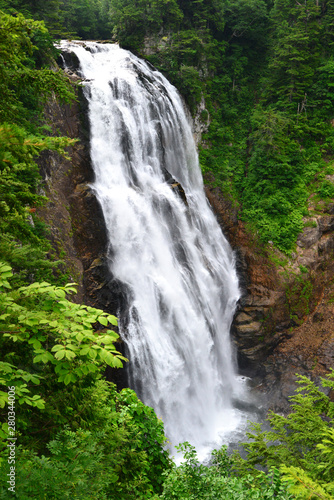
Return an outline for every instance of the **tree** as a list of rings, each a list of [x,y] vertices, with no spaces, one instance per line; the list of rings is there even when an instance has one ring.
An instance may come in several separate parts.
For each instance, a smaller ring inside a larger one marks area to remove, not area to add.
[[[156,0],[148,4],[145,0],[111,0],[110,7],[110,19],[112,20],[113,32],[117,40],[126,48],[138,50],[143,42],[145,35],[158,32],[163,25],[166,28],[176,26],[182,18],[182,13],[179,8],[176,0]]]
[[[17,448],[16,477],[16,498],[45,498],[55,500],[62,500],[66,498],[107,500],[146,500],[154,497],[161,492],[162,472],[170,469],[170,460],[167,451],[163,448],[165,441],[163,425],[152,409],[144,405],[129,388],[117,393],[115,385],[100,380],[81,390],[79,398],[73,398],[73,389],[77,391],[78,387],[74,385],[67,395],[67,406],[65,412],[69,421],[57,430],[41,454],[20,444]],[[7,449],[0,454],[0,496],[6,495],[8,486],[7,481],[8,476]],[[30,426],[28,431],[35,432],[34,428]]]
[[[15,270],[23,272],[21,278],[33,270],[40,275],[49,275],[52,264],[43,258],[50,246],[43,234],[43,226],[35,215],[36,207],[44,203],[45,199],[40,193],[41,176],[35,160],[43,150],[50,149],[66,156],[65,148],[76,141],[61,137],[48,137],[45,128],[40,127],[43,104],[54,94],[62,102],[69,102],[74,99],[74,92],[68,80],[60,70],[54,71],[49,68],[55,54],[52,42],[43,22],[26,19],[20,14],[14,17],[0,11],[0,170],[1,174],[0,187],[0,229],[2,236],[0,243],[0,251],[3,259],[15,266]],[[18,282],[21,276],[16,275]]]
[[[67,78],[60,70],[56,71],[50,69],[44,65],[50,64],[55,53],[52,42],[44,23],[24,18],[21,13],[14,17],[0,11],[0,122],[8,122],[15,123],[30,128],[32,116],[37,117],[37,112],[41,112],[41,106],[53,93],[63,102],[70,102],[75,96]],[[36,67],[36,57],[37,53],[40,61],[44,61],[43,67]]]
[[[65,296],[76,291],[72,283],[60,288],[44,282],[22,287],[14,291],[10,284],[13,274],[10,266],[0,262],[0,346],[3,360],[0,364],[1,385],[5,388],[15,386],[16,395],[19,404],[44,408],[45,402],[35,386],[39,385],[45,393],[48,385],[53,383],[55,375],[58,382],[67,385],[83,381],[93,375],[98,378],[106,364],[113,367],[121,367],[125,358],[115,349],[114,344],[119,335],[107,328],[109,324],[117,325],[116,318],[98,309],[70,302]],[[22,409],[18,417],[18,427],[27,425],[28,414]],[[0,408],[4,408],[8,400],[8,391],[2,390],[0,394]],[[1,436],[5,438],[6,425]],[[99,332],[99,325],[106,328]]]
[[[62,7],[62,27],[73,37],[85,39],[94,39],[98,38],[100,27],[98,23],[99,3],[95,0],[64,0]],[[99,20],[103,22],[101,27],[103,30],[106,19],[102,20]]]
[[[291,412],[287,417],[270,412],[268,419],[271,427],[271,431],[262,431],[261,424],[253,424],[252,431],[248,433],[249,442],[242,444],[248,454],[245,461],[238,456],[235,467],[238,474],[258,474],[257,466],[278,468],[289,485],[289,491],[301,499],[333,499],[334,489],[334,469],[333,465],[334,447],[333,431],[334,423],[334,404],[326,394],[313,382],[304,376],[298,376],[299,387],[292,398]],[[322,388],[334,389],[334,370],[321,380]]]
[[[258,473],[257,484],[254,484],[254,480],[252,476],[236,477],[231,476],[232,461],[227,454],[227,447],[223,446],[219,451],[214,450],[210,461],[210,465],[206,466],[199,463],[195,448],[188,443],[183,443],[178,447],[179,451],[183,453],[184,461],[178,466],[174,465],[171,471],[165,473],[166,479],[163,486],[163,493],[159,498],[166,500],[237,500],[269,499],[286,500],[293,499],[287,492],[285,487],[282,483],[279,475],[277,471],[273,470],[271,474]]]
[[[0,9],[5,11],[12,15],[16,16],[18,12],[27,18],[32,18],[36,20],[44,21],[53,36],[59,36],[63,31],[61,23],[62,0],[0,0]]]
[[[301,3],[294,0],[276,0],[271,14],[275,30],[272,55],[269,66],[272,83],[270,87],[271,99],[274,97],[279,99],[280,104],[286,108],[293,108],[296,113],[298,103],[302,103],[314,80],[316,65],[321,52],[323,36],[321,20],[322,12],[320,3],[309,0]]]

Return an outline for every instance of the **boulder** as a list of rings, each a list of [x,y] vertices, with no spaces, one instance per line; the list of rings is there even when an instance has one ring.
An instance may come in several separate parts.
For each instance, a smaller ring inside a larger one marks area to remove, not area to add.
[[[297,241],[297,245],[304,248],[308,249],[309,248],[313,245],[319,240],[321,236],[321,232],[319,228],[320,227],[306,227],[299,235]]]

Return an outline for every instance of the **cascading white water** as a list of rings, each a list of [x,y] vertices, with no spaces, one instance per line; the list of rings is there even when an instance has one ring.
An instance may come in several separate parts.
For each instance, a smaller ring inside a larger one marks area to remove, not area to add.
[[[91,130],[91,157],[96,178],[93,187],[103,210],[112,250],[111,274],[126,285],[128,305],[126,328],[121,333],[127,345],[131,385],[146,404],[152,406],[164,422],[168,439],[174,445],[187,439],[200,451],[215,443],[238,426],[241,416],[233,407],[233,398],[238,396],[241,386],[234,367],[229,331],[239,293],[233,254],[206,200],[192,132],[180,97],[176,90],[160,73],[132,54],[112,44],[61,42],[62,50],[73,52],[78,56],[88,101]],[[186,204],[175,186],[166,180],[169,174],[182,185],[186,198]]]

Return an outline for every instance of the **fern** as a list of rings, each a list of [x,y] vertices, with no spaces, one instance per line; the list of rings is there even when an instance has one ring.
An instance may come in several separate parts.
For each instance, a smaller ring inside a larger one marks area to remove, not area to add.
[[[237,474],[242,475],[250,472],[256,482],[257,466],[261,466],[266,468],[277,467],[287,480],[291,482],[294,494],[298,494],[297,498],[330,498],[334,491],[334,404],[324,392],[305,376],[299,376],[298,382],[300,386],[292,398],[291,412],[287,417],[270,412],[268,419],[271,427],[271,431],[262,431],[261,424],[253,424],[248,434],[249,442],[242,444],[248,453],[246,461],[236,454],[233,467]],[[332,389],[334,385],[334,371],[321,380],[322,386]]]
[[[299,499],[306,500],[320,499],[325,500],[334,500],[334,498],[317,482],[311,479],[309,475],[301,468],[291,466],[289,467],[283,465],[279,467],[282,475],[282,479],[288,482],[289,486],[289,491]]]
[[[323,434],[323,438],[322,442],[317,445],[317,449],[320,450],[320,457],[323,461],[318,465],[318,470],[322,473],[323,477],[329,480],[334,480],[334,428],[326,429],[326,430]]]

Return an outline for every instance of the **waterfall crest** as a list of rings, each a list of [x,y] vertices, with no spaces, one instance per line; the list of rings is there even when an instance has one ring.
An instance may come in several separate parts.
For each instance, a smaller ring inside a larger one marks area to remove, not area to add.
[[[128,306],[126,316],[119,324],[123,325],[122,338],[126,341],[131,386],[146,404],[152,406],[164,422],[166,434],[172,445],[187,440],[200,450],[220,440],[223,435],[235,429],[241,417],[233,405],[233,399],[238,396],[240,385],[234,365],[229,332],[236,304],[240,295],[233,254],[206,200],[194,140],[181,98],[174,87],[156,70],[132,54],[113,44],[62,42],[61,50],[73,52],[78,56],[85,87],[84,91],[89,103],[89,116],[91,128],[91,157],[95,175],[94,190],[103,210],[112,251],[111,273],[126,286]],[[187,202],[180,195],[176,183],[181,183]]]

